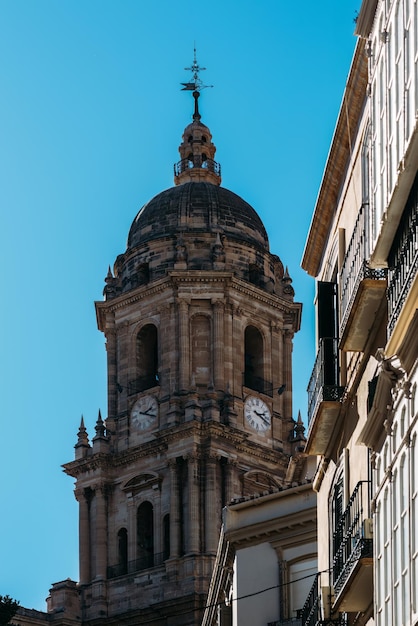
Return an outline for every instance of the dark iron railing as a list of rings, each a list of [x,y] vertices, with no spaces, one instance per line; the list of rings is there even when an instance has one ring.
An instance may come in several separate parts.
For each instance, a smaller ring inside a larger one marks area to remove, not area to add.
[[[416,276],[418,271],[418,180],[416,180],[409,198],[391,248],[388,260],[389,267],[388,280],[388,335],[391,336],[396,323],[399,317],[401,310],[410,290],[412,283]]]
[[[122,563],[112,566],[108,566],[107,571],[107,578],[109,579],[142,571],[143,570],[162,565],[164,561],[168,558],[166,552],[155,554],[149,554],[142,557],[126,563]]]
[[[387,269],[383,268],[374,269],[369,267],[368,260],[370,256],[369,245],[369,236],[367,222],[367,218],[368,204],[363,204],[359,211],[353,233],[349,243],[343,264],[340,275],[341,315],[340,334],[342,335],[346,326],[354,301],[360,285],[364,279],[385,280],[387,276]]]
[[[219,163],[212,159],[207,158],[205,159],[200,155],[193,155],[192,159],[183,159],[178,162],[174,165],[174,175],[177,176],[191,169],[198,168],[205,169],[209,171],[214,173],[219,176],[221,175],[221,167]]]
[[[337,384],[339,377],[338,350],[338,340],[335,338],[322,338],[319,343],[319,348],[311,376],[308,386],[308,422],[310,422],[320,402],[325,401],[330,401],[341,402],[344,394],[345,388]]]
[[[315,577],[315,578],[304,605],[300,613],[301,622],[302,626],[316,626],[319,619],[320,613],[320,598],[318,586],[319,580],[319,573]]]
[[[359,559],[373,556],[373,541],[371,537],[367,536],[365,525],[365,520],[370,518],[370,481],[360,481],[356,486],[333,534],[333,579],[335,594],[339,593]]]
[[[293,618],[290,618],[276,621],[267,623],[267,626],[303,626],[302,623],[301,619],[297,617]]]
[[[243,375],[243,385],[248,388],[272,397],[273,393],[273,386],[271,382],[267,381],[260,377],[254,375],[250,372],[245,372]]]
[[[146,390],[159,385],[160,384],[158,375],[154,374],[149,374],[151,375],[142,376],[132,380],[128,382],[128,395],[132,395]]]

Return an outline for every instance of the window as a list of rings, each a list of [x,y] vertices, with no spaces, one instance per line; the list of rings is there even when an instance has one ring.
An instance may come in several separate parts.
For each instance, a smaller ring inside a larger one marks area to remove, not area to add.
[[[118,531],[118,560],[120,575],[126,574],[128,570],[128,548],[127,529],[123,528]]]
[[[138,570],[152,567],[154,563],[154,544],[153,521],[153,507],[151,503],[147,501],[139,505],[137,512],[137,568]]]
[[[334,558],[343,540],[344,532],[344,527],[341,523],[344,509],[344,484],[343,475],[340,476],[334,486],[332,500],[332,519],[333,541],[333,550],[332,555]]]
[[[137,393],[155,386],[159,384],[158,369],[158,337],[157,328],[152,324],[147,324],[138,333],[136,341],[136,366],[137,376],[136,380],[131,382],[130,389],[130,393]]]
[[[336,282],[326,282],[320,281],[317,286],[318,292],[318,337],[322,347],[323,353],[322,357],[323,361],[323,377],[322,384],[326,386],[334,386],[339,384],[339,368],[338,345],[338,295]]]
[[[261,392],[265,392],[264,387],[264,370],[263,347],[263,339],[259,330],[253,326],[248,326],[245,330],[245,345],[244,354],[245,364],[244,385],[250,388]]]

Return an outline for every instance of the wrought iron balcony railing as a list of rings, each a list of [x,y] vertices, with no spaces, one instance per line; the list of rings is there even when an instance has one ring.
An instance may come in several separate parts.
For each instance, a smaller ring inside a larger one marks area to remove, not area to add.
[[[360,481],[356,486],[333,534],[333,581],[335,594],[338,595],[351,573],[359,559],[373,556],[373,541],[370,528],[367,526],[370,522],[370,481]]]
[[[400,223],[392,245],[388,260],[389,269],[388,278],[388,336],[392,334],[404,303],[407,297],[418,270],[418,181],[416,181],[411,192]]]
[[[109,579],[117,577],[142,571],[143,570],[162,565],[168,557],[166,552],[155,554],[149,554],[141,558],[111,566],[107,567],[107,578]]]
[[[250,372],[245,372],[243,375],[243,385],[248,388],[259,392],[272,397],[273,393],[273,386],[271,382],[267,381],[260,377],[254,375]]]
[[[387,269],[383,268],[374,269],[369,266],[368,261],[370,256],[369,247],[368,221],[367,218],[368,204],[363,204],[360,209],[347,250],[341,271],[340,279],[341,311],[340,335],[343,336],[348,321],[361,283],[366,279],[369,279],[378,281],[385,280],[387,276]]]
[[[219,176],[221,175],[221,167],[219,163],[212,159],[202,159],[202,155],[193,155],[193,159],[183,159],[178,162],[174,166],[174,175],[177,176],[191,169],[198,168],[205,169],[214,173]]]
[[[132,380],[128,382],[128,395],[132,395],[146,390],[159,385],[160,384],[158,375],[154,374],[149,374],[151,375],[142,376]]]
[[[322,338],[319,343],[319,348],[311,376],[308,386],[308,422],[310,422],[316,411],[318,404],[323,401],[330,401],[341,402],[344,394],[345,388],[337,384],[339,377],[338,350],[338,340],[335,338]]]
[[[302,626],[315,626],[318,622],[320,615],[320,598],[318,586],[319,584],[319,574],[316,574],[315,578],[304,605],[301,611],[301,618]]]

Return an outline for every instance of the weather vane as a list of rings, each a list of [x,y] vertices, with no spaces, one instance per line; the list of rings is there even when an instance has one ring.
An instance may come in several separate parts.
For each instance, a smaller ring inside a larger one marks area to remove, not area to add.
[[[197,63],[196,52],[196,46],[194,46],[194,56],[192,65],[189,67],[183,68],[187,71],[192,71],[192,81],[184,83],[181,83],[183,91],[192,91],[195,102],[195,109],[193,117],[194,120],[200,120],[200,115],[198,109],[198,100],[200,93],[203,89],[213,87],[213,85],[204,85],[202,80],[199,75],[199,72],[206,70],[206,68],[201,66]]]

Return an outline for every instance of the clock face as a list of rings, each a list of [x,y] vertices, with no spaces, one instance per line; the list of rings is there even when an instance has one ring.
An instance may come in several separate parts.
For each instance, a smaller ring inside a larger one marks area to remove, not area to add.
[[[136,401],[131,412],[131,419],[134,426],[142,430],[146,429],[156,422],[158,411],[158,404],[156,398],[152,396],[143,396]]]
[[[245,400],[244,409],[245,417],[251,428],[258,432],[263,432],[270,428],[271,424],[271,416],[269,408],[264,401],[257,397],[250,396]]]

